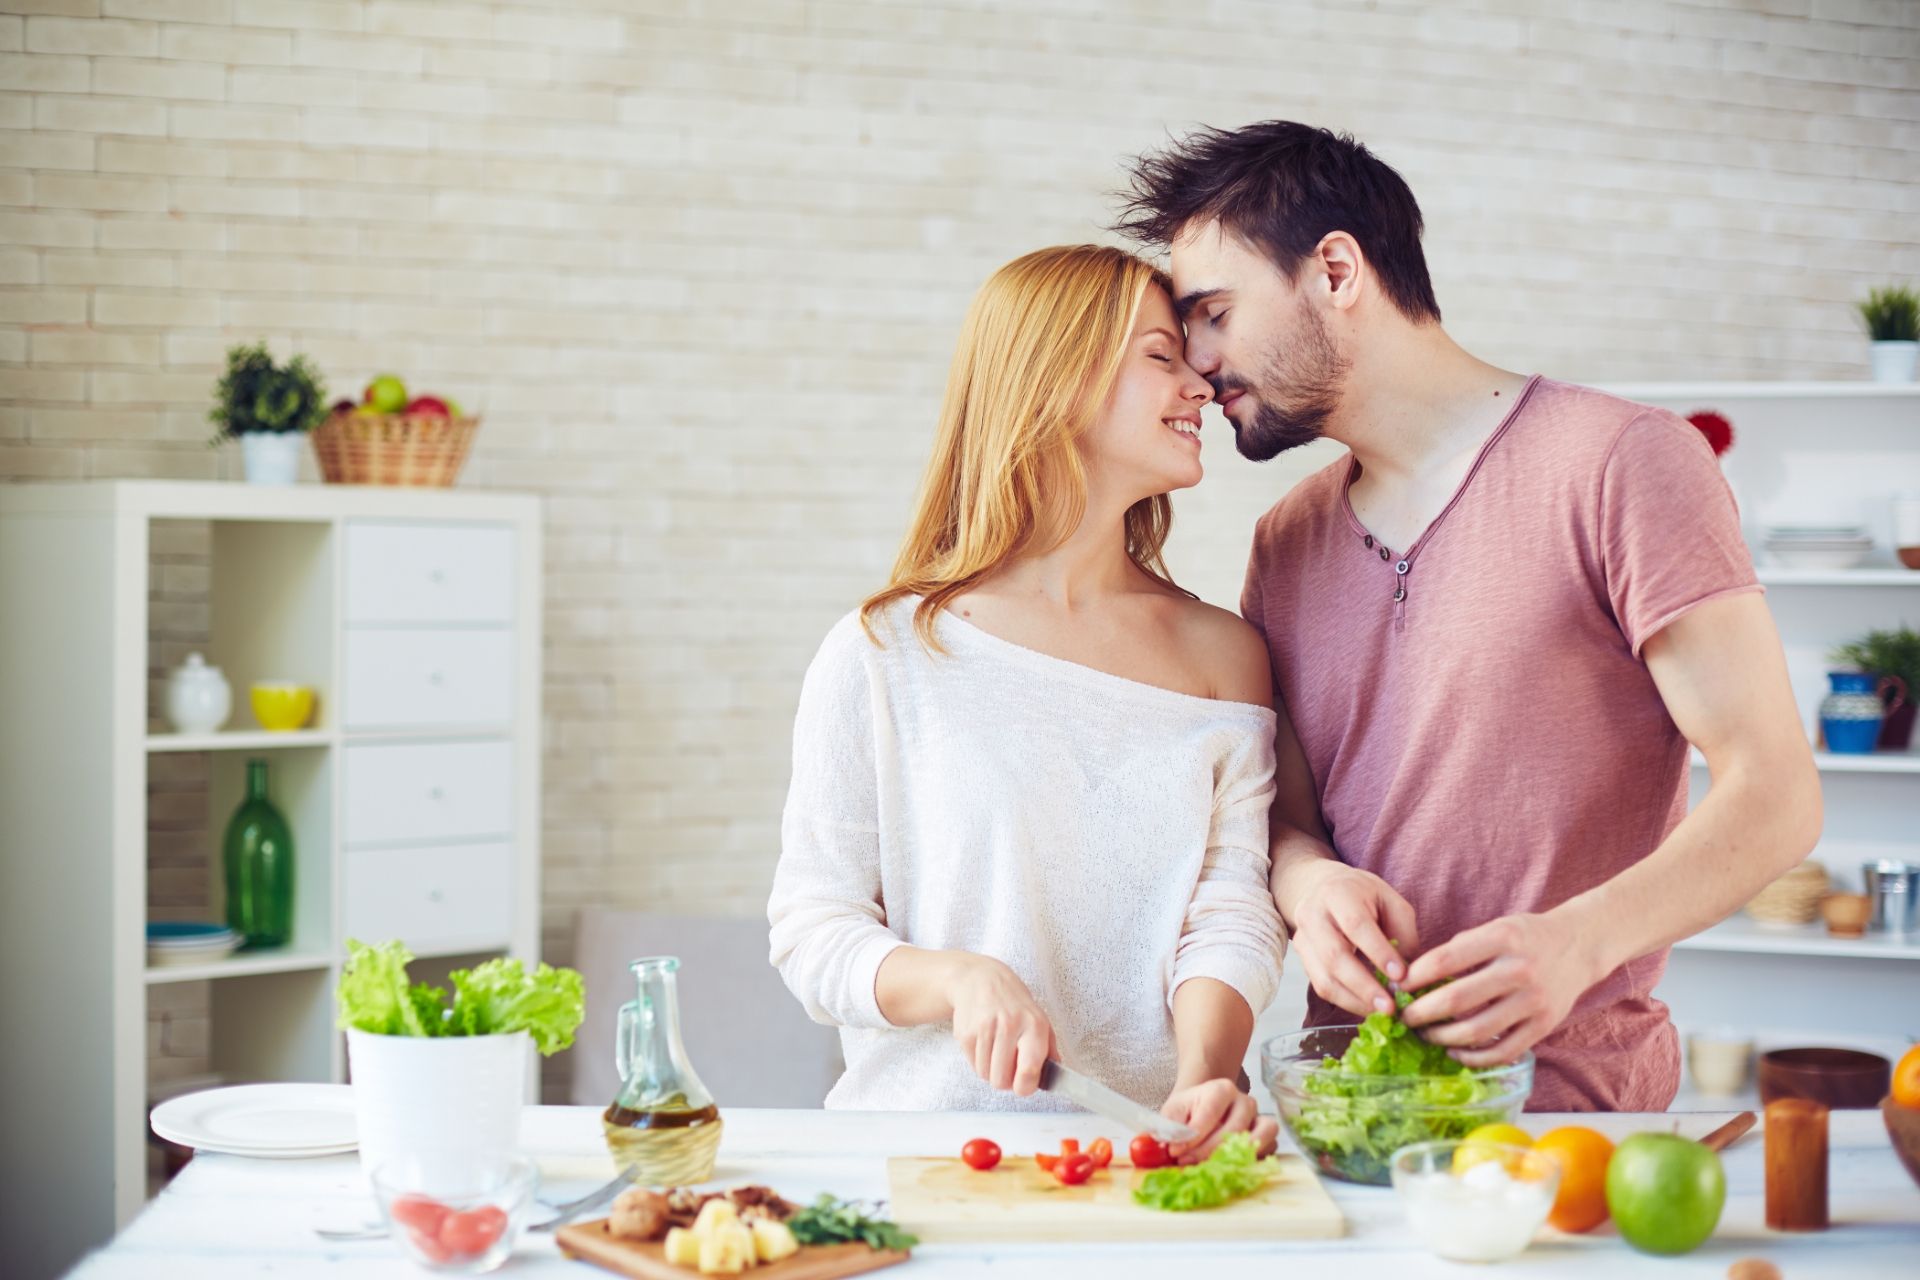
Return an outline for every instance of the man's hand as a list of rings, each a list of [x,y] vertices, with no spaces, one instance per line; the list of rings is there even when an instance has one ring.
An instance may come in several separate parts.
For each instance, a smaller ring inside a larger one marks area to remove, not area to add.
[[[1271,1153],[1277,1145],[1277,1121],[1272,1117],[1259,1114],[1254,1100],[1231,1080],[1218,1078],[1187,1086],[1177,1085],[1161,1108],[1162,1115],[1190,1126],[1199,1136],[1193,1143],[1172,1145],[1169,1150],[1177,1164],[1194,1164],[1206,1159],[1225,1137],[1237,1132],[1250,1132],[1261,1157]]]
[[[1412,962],[1404,986],[1414,991],[1448,978],[1456,979],[1416,1000],[1403,1011],[1402,1019],[1430,1042],[1451,1047],[1453,1057],[1467,1067],[1482,1068],[1511,1063],[1562,1023],[1579,997],[1604,975],[1579,932],[1561,914],[1551,913],[1506,916],[1461,933]]]
[[[1043,1065],[1054,1049],[1054,1034],[1049,1021],[1020,977],[1004,963],[991,957],[952,951],[953,969],[945,990],[952,1009],[953,1033],[978,1075],[993,1087],[1027,1097],[1037,1090]]]
[[[1404,985],[1408,970],[1401,954],[1418,952],[1418,939],[1414,911],[1408,901],[1376,875],[1327,858],[1302,859],[1296,869],[1290,871],[1284,893],[1276,892],[1276,902],[1292,929],[1292,944],[1315,991],[1324,999],[1358,1016],[1394,1008],[1389,992],[1374,978],[1369,965]]]

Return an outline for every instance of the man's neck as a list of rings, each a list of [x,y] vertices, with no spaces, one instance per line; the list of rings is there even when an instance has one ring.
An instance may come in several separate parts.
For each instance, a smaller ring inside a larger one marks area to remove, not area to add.
[[[1325,435],[1351,448],[1364,473],[1389,484],[1418,484],[1421,477],[1444,469],[1464,451],[1477,449],[1509,410],[1526,378],[1481,361],[1456,344],[1439,325],[1393,325],[1354,356],[1340,408],[1327,423]]]

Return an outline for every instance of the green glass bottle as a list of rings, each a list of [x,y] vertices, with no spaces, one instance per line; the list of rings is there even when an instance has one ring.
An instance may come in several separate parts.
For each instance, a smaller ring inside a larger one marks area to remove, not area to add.
[[[287,822],[269,798],[267,760],[258,758],[247,761],[247,793],[227,827],[224,849],[227,922],[250,948],[280,946],[290,941],[293,924],[294,842]]]

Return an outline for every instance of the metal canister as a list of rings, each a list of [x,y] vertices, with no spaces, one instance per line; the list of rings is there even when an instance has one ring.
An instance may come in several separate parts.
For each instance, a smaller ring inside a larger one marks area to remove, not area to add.
[[[1920,928],[1920,868],[1902,861],[1882,859],[1863,863],[1862,870],[1865,891],[1871,903],[1870,931],[1905,935]]]

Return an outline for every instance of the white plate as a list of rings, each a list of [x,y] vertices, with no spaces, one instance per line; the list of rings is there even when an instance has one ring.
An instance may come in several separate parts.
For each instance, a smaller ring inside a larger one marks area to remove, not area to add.
[[[172,1099],[153,1109],[150,1119],[154,1132],[165,1139],[200,1150],[266,1158],[295,1158],[352,1151],[357,1144],[354,1102],[350,1085],[260,1084],[209,1090]]]

